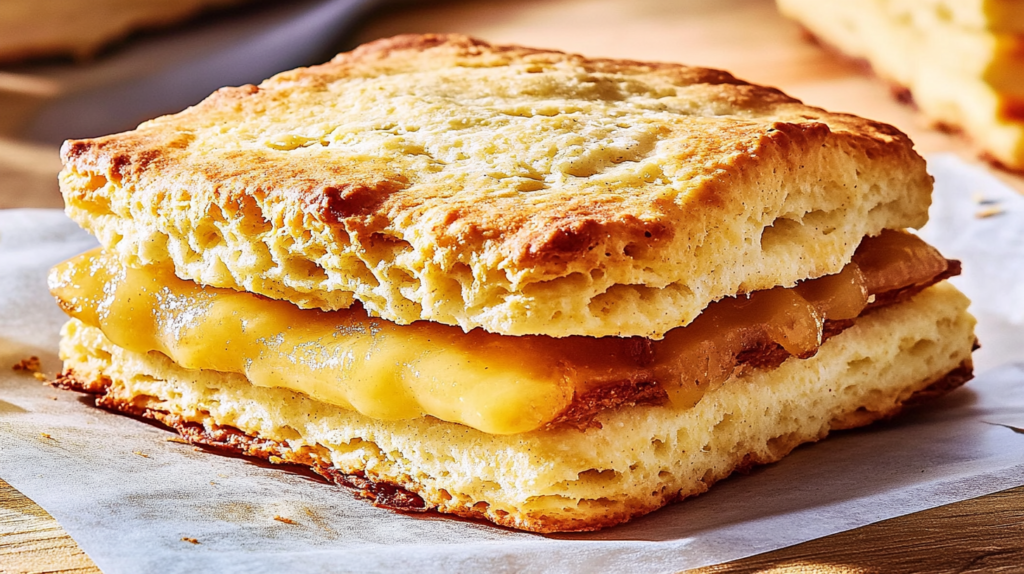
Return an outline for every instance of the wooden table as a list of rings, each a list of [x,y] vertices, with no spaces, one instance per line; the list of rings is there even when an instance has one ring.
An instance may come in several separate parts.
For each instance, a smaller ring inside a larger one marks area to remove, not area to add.
[[[809,103],[836,111],[849,112],[892,123],[910,135],[922,153],[949,151],[977,164],[976,151],[963,139],[931,128],[913,110],[893,100],[886,85],[865,75],[861,67],[824,51],[804,39],[797,27],[778,16],[770,0],[523,0],[513,2],[481,1],[422,3],[379,10],[365,22],[352,44],[403,32],[463,32],[492,41],[555,48],[598,56],[682,62],[726,69],[747,80],[775,86]],[[1024,486],[1011,490],[886,521],[751,558],[699,570],[703,573],[722,572],[1018,572],[1024,569]],[[7,484],[0,480],[0,572],[98,572],[97,568],[48,514]],[[0,207],[60,207],[55,183],[56,149],[0,138]],[[36,89],[30,79],[0,75],[0,90]],[[1024,193],[1024,178],[993,170],[997,176]]]

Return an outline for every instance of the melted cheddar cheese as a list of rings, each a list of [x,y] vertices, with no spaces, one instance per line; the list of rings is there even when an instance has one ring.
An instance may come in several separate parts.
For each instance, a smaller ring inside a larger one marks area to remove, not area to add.
[[[804,282],[792,289],[778,288],[715,302],[692,324],[672,330],[660,341],[631,338],[507,336],[425,322],[402,326],[369,316],[359,307],[337,311],[301,310],[290,303],[243,292],[206,287],[177,278],[169,268],[126,269],[115,257],[95,249],[58,266],[50,273],[50,289],[68,314],[102,330],[113,343],[134,352],[162,352],[183,367],[244,374],[253,385],[286,388],[377,419],[402,419],[429,415],[499,435],[534,430],[555,419],[579,395],[611,383],[653,381],[661,386],[678,409],[696,404],[706,391],[736,373],[738,354],[747,349],[777,344],[796,357],[813,356],[821,342],[824,321],[857,318],[876,289],[901,287],[935,276],[946,268],[944,258],[910,234],[891,232],[865,241],[858,253],[869,273],[853,262],[838,274]]]

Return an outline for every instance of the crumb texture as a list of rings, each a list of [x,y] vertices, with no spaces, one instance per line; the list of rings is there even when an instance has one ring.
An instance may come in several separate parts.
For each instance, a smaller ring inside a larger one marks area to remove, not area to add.
[[[285,72],[258,85],[222,89],[194,108],[145,123],[133,132],[64,144],[61,183],[69,214],[130,265],[172,264],[181,278],[288,300],[304,307],[345,308],[357,300],[371,313],[402,324],[422,319],[505,334],[660,336],[690,321],[712,300],[840,271],[864,235],[924,224],[932,181],[907,137],[890,126],[806,106],[774,89],[747,84],[724,72],[676,65],[589,59],[557,52],[491,45],[462,36],[402,36],[369,44],[320,66]]]
[[[173,425],[197,425],[212,435],[230,430],[234,447],[248,454],[307,465],[401,489],[404,498],[450,514],[485,518],[501,525],[541,532],[596,529],[617,524],[682,498],[699,494],[737,469],[778,460],[800,444],[821,439],[834,429],[860,426],[894,414],[916,396],[939,393],[969,379],[974,320],[966,313],[967,299],[947,283],[939,283],[906,302],[883,308],[858,320],[856,325],[827,341],[815,357],[803,360],[792,358],[773,371],[759,370],[731,379],[688,410],[656,405],[624,408],[600,414],[602,428],[533,431],[517,435],[494,435],[428,417],[399,421],[378,421],[283,389],[255,387],[240,375],[181,369],[160,353],[132,354],[109,343],[98,330],[73,319],[65,326],[61,346],[66,385],[97,393],[100,405],[136,414],[142,412]]]

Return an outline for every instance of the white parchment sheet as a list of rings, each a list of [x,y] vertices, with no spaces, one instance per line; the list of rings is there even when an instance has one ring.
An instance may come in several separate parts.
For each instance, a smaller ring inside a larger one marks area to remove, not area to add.
[[[775,549],[904,514],[1024,484],[1024,435],[1011,427],[1024,427],[1024,367],[1009,364],[1023,359],[1024,307],[1024,201],[991,177],[946,155],[929,159],[937,183],[934,220],[924,234],[950,256],[963,258],[965,275],[957,281],[974,299],[983,343],[977,380],[923,410],[862,430],[838,433],[818,444],[802,447],[781,462],[723,482],[706,494],[622,526],[591,534],[546,536],[514,532],[482,524],[434,516],[406,516],[373,507],[340,488],[299,473],[214,454],[166,440],[173,435],[159,427],[92,408],[79,394],[54,390],[9,367],[30,354],[40,355],[47,375],[60,368],[55,352],[62,316],[45,289],[47,267],[92,245],[92,240],[56,210],[14,210],[0,213],[0,476],[49,511],[107,574],[146,572],[362,572],[543,571],[665,572],[715,563]],[[1002,214],[978,219],[977,210],[995,205]]]

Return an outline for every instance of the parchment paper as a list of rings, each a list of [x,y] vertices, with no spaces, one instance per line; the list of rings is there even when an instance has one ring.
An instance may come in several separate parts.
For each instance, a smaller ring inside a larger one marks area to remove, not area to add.
[[[673,505],[627,525],[591,534],[539,536],[438,516],[408,516],[374,508],[344,490],[298,472],[209,453],[166,440],[173,435],[159,427],[90,407],[88,399],[44,386],[32,377],[10,371],[9,366],[31,353],[41,357],[47,375],[57,372],[57,331],[64,318],[45,291],[46,268],[94,244],[57,210],[13,210],[0,212],[0,477],[41,505],[57,519],[104,572],[364,572],[541,571],[668,572],[744,557],[920,510],[1024,484],[1024,435],[1013,429],[1024,426],[1024,367],[1009,362],[1024,360],[1019,343],[1024,317],[1024,201],[992,178],[946,155],[930,159],[937,182],[934,220],[924,234],[950,255],[965,259],[965,275],[957,282],[974,297],[984,349],[979,355],[980,377],[926,409],[862,430],[838,433],[818,444],[802,447],[779,463],[725,481],[696,499]],[[981,196],[1006,211],[988,218],[976,218]]]

